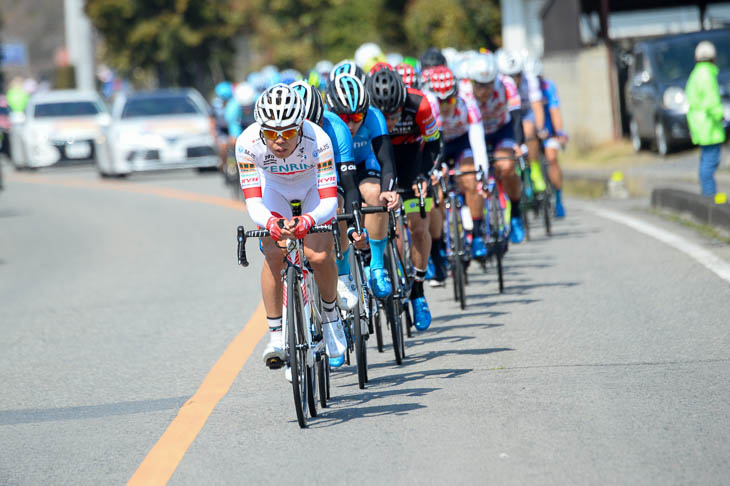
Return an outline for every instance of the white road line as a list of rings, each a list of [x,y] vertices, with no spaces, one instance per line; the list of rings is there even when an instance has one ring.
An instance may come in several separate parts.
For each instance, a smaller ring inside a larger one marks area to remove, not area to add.
[[[597,215],[625,225],[654,238],[685,253],[716,274],[725,281],[730,282],[730,264],[719,258],[709,251],[675,234],[655,226],[649,223],[625,214],[611,210],[595,208],[596,207],[585,206],[585,209]]]

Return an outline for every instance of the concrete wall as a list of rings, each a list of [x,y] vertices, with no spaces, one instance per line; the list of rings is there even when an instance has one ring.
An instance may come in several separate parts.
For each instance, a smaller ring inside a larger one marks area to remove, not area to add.
[[[589,148],[594,145],[613,140],[613,117],[611,99],[608,49],[604,45],[574,52],[551,55],[543,59],[543,75],[554,81],[558,91],[565,128],[574,146],[578,149]]]

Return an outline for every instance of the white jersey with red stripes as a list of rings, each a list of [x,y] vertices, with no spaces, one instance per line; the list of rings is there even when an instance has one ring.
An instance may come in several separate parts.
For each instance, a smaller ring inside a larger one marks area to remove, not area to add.
[[[275,200],[266,196],[266,192],[273,191],[287,201],[297,200],[314,202],[302,209],[311,215],[316,224],[325,223],[335,216],[337,205],[337,180],[331,140],[323,130],[317,125],[305,120],[302,126],[297,147],[289,157],[283,159],[276,156],[269,150],[260,133],[260,125],[254,122],[238,138],[236,144],[236,159],[238,163],[241,187],[245,196],[248,211],[251,218],[256,224],[263,227],[274,212],[281,216],[284,208],[266,207],[266,202]]]
[[[441,130],[445,143],[462,136],[469,131],[469,125],[481,122],[481,116],[478,108],[474,100],[470,100],[466,99],[459,94],[456,98],[456,104],[452,116],[447,117],[441,112],[439,117],[440,121]]]
[[[511,120],[510,112],[521,108],[521,99],[516,85],[514,81],[511,77],[500,74],[496,78],[491,96],[485,103],[477,103],[486,135],[491,134],[497,131]]]

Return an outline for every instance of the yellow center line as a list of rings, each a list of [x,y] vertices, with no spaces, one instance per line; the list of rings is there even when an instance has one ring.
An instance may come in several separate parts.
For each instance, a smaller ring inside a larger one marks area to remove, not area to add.
[[[227,198],[168,188],[127,183],[104,181],[96,181],[77,178],[56,178],[38,175],[14,174],[8,177],[8,182],[19,182],[37,184],[96,189],[104,189],[141,194],[145,194],[174,199],[196,202],[223,207],[236,210],[245,210],[245,203]]]
[[[197,436],[215,407],[227,393],[257,344],[266,333],[267,329],[266,318],[263,302],[260,302],[255,313],[218,359],[194,395],[184,404],[158,441],[152,448],[128,482],[128,486],[147,485],[165,485],[170,479],[189,447]],[[7,180],[27,183],[114,190],[203,203],[238,210],[245,209],[245,205],[240,201],[167,188],[146,186],[124,183],[67,178],[53,178],[44,176],[15,174]]]
[[[194,395],[185,403],[159,440],[152,448],[129,481],[127,486],[148,485],[163,485],[167,483],[190,446],[206,422],[213,409],[227,392],[260,339],[265,335],[267,328],[263,303],[260,304],[251,319],[228,347],[213,367]]]

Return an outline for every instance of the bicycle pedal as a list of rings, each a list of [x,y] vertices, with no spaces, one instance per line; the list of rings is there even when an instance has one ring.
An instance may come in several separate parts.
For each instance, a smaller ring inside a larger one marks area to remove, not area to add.
[[[266,365],[269,369],[274,370],[280,369],[285,366],[285,362],[277,357],[273,357],[268,359],[267,358]]]

